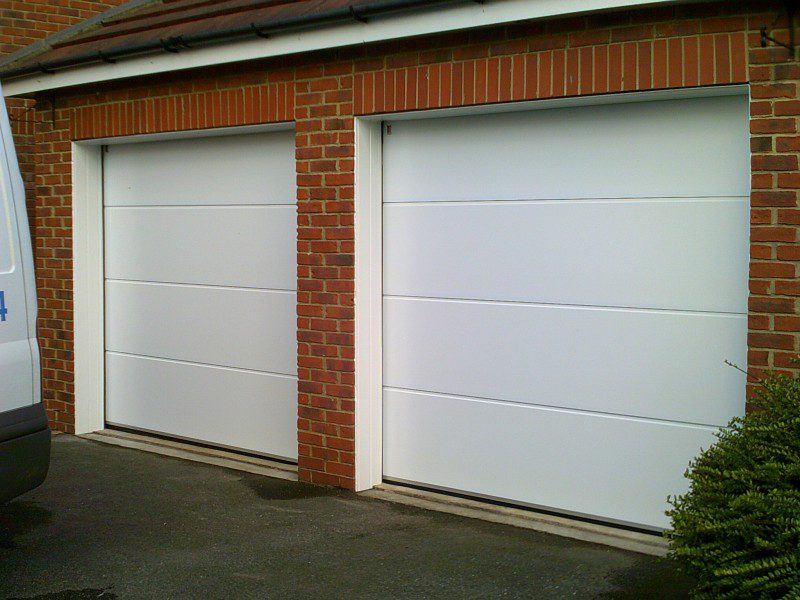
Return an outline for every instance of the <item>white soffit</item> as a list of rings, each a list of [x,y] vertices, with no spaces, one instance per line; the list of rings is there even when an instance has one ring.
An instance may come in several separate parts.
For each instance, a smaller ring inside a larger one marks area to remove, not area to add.
[[[465,29],[483,27],[533,19],[539,19],[616,9],[672,4],[675,0],[500,0],[483,3],[474,2],[442,6],[436,9],[398,15],[371,18],[367,23],[356,22],[291,33],[277,34],[268,39],[252,38],[172,53],[164,52],[120,60],[117,64],[98,63],[66,69],[52,74],[43,73],[3,81],[5,97],[14,96],[98,82],[299,53]]]

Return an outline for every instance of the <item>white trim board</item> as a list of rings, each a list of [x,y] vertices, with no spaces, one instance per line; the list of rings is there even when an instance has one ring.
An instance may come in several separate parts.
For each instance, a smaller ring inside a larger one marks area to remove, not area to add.
[[[4,91],[7,97],[113,80],[300,53],[468,29],[499,25],[527,20],[542,19],[609,10],[672,4],[675,0],[503,0],[478,3],[456,4],[398,15],[371,18],[368,23],[355,22],[283,34],[276,34],[268,39],[254,38],[171,53],[164,52],[123,59],[114,64],[100,63],[66,69],[50,74],[40,73],[3,81]]]
[[[104,343],[104,249],[102,175],[102,146],[96,145],[72,143],[72,165],[73,183],[72,198],[73,242],[74,357],[75,381],[75,434],[82,434],[102,430],[105,426],[104,420],[105,414],[104,400],[105,390]]]
[[[356,272],[355,296],[355,438],[356,491],[366,490],[382,483],[382,293],[382,120],[355,119],[355,158],[356,181],[355,204],[356,230],[355,234]]]

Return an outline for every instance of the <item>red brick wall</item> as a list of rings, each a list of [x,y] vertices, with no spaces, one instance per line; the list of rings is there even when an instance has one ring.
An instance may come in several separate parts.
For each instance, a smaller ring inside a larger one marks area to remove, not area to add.
[[[756,49],[750,51],[751,111],[751,189],[751,248],[748,355],[750,370],[757,376],[765,369],[787,372],[796,371],[796,366],[788,361],[797,357],[800,318],[797,314],[797,300],[800,290],[796,277],[800,248],[797,244],[800,215],[797,205],[797,191],[800,186],[800,174],[798,170],[798,154],[800,150],[798,84],[800,80],[800,67],[796,61],[787,61],[787,51],[780,48]]]
[[[28,45],[40,40],[69,26],[122,3],[127,0],[105,0],[101,1],[81,0],[28,0],[24,1],[12,0],[0,0],[0,57],[10,54]],[[29,213],[33,213],[35,196],[34,183],[34,101],[25,99],[15,98],[7,100],[7,106],[12,123],[12,131],[25,187]]]
[[[41,298],[45,393],[49,414],[56,427],[69,432],[73,423],[70,192],[70,139],[295,120],[298,194],[298,403],[299,473],[304,480],[350,487],[354,485],[354,116],[361,114],[601,93],[702,85],[753,82],[753,179],[750,323],[750,365],[754,372],[767,368],[787,369],[787,358],[798,349],[796,305],[797,226],[800,222],[796,190],[798,183],[797,68],[783,48],[760,49],[758,28],[773,22],[780,5],[760,2],[678,6],[526,24],[381,44],[278,61],[187,74],[132,84],[118,84],[58,99],[55,127],[43,122],[37,132],[37,257]],[[775,35],[786,37],[786,22],[777,21]],[[37,116],[44,122],[50,115],[44,106]]]
[[[313,482],[351,487],[354,483],[354,383],[355,366],[354,357],[354,172],[353,61],[344,61],[298,68],[295,72],[297,148],[298,220],[298,346],[299,410],[298,429],[300,477]]]
[[[28,211],[29,215],[33,214],[35,206],[35,192],[34,185],[35,181],[34,170],[34,111],[35,104],[33,100],[18,98],[10,98],[5,101],[11,123],[12,133],[25,189]]]

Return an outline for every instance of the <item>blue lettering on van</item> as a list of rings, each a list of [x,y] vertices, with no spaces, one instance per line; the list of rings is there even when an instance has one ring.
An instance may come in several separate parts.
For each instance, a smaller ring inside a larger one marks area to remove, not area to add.
[[[5,305],[4,291],[0,291],[0,322],[5,322],[8,311]]]

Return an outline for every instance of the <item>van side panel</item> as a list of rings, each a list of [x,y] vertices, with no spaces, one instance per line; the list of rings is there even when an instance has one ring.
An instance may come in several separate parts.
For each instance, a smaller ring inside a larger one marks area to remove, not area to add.
[[[41,400],[39,354],[36,338],[36,318],[37,312],[33,257],[25,203],[24,188],[17,161],[5,104],[0,101],[0,149],[2,153],[0,160],[0,374],[0,413],[37,403]]]
[[[0,101],[0,505],[42,484],[48,471],[50,455],[50,433],[46,412],[41,399],[40,357],[37,339],[37,306],[33,254],[25,202],[25,192],[17,160],[5,103]]]

